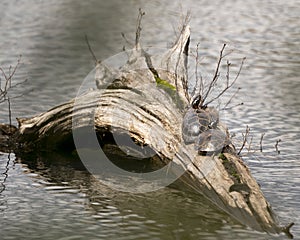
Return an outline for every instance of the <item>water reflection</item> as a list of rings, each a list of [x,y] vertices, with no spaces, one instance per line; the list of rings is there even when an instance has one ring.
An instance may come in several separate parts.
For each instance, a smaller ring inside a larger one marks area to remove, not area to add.
[[[101,239],[108,239],[112,237],[120,239],[138,239],[183,239],[188,238],[197,239],[204,231],[206,235],[213,234],[226,228],[231,227],[243,230],[243,226],[237,225],[227,216],[215,209],[201,196],[170,188],[163,189],[152,193],[142,194],[131,194],[113,191],[93,178],[83,167],[78,159],[53,153],[42,156],[24,156],[18,160],[26,170],[27,176],[31,178],[31,186],[35,189],[28,189],[29,192],[35,192],[39,189],[44,193],[44,201],[39,200],[34,203],[36,193],[31,198],[30,202],[24,203],[20,196],[16,196],[13,203],[18,205],[23,209],[12,218],[7,218],[3,221],[4,229],[9,232],[7,236],[18,236],[18,232],[13,230],[18,227],[26,228],[29,222],[26,221],[27,211],[32,213],[31,224],[35,225],[36,230],[29,237],[42,236],[48,237],[44,230],[48,220],[55,225],[62,224],[69,230],[74,228],[74,224],[81,229],[75,236],[87,236],[102,237]],[[13,214],[11,207],[12,203],[8,203],[8,208],[3,212],[7,217]],[[18,223],[11,222],[14,218],[18,218]],[[68,222],[63,221],[67,216]],[[11,190],[7,190],[9,196]],[[85,231],[81,230],[87,227]]]
[[[5,233],[3,240],[12,237],[27,239],[43,238],[44,239],[63,238],[63,236],[71,236],[77,239],[83,238],[88,239],[98,238],[105,239],[210,239],[229,239],[242,237],[246,239],[265,239],[266,235],[262,233],[254,232],[235,222],[228,216],[216,209],[206,200],[198,194],[171,188],[166,188],[155,192],[144,194],[131,194],[113,191],[93,178],[83,167],[80,161],[75,157],[66,156],[55,153],[33,156],[24,156],[15,163],[15,170],[10,172],[9,179],[6,183],[7,189],[5,195],[6,201],[0,197],[2,212],[1,231]],[[27,191],[15,195],[20,187]],[[281,236],[271,236],[275,239],[281,239]],[[19,177],[20,171],[26,174]]]

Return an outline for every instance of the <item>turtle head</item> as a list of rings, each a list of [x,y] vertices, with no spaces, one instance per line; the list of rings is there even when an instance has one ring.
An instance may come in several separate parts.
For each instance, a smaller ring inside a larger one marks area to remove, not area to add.
[[[197,96],[193,97],[192,101],[191,99],[191,104],[192,108],[197,109],[198,109],[201,103],[202,98],[201,97],[200,95],[195,95]]]

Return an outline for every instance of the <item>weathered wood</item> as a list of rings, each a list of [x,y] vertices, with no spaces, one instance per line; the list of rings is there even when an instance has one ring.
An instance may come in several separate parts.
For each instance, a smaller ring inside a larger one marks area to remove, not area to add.
[[[236,153],[233,145],[228,146],[220,156],[199,156],[192,145],[185,145],[182,139],[181,128],[184,110],[183,106],[188,104],[188,97],[183,83],[187,80],[186,67],[186,55],[188,47],[190,34],[188,25],[186,26],[174,47],[160,56],[148,56],[139,45],[135,46],[129,61],[119,70],[110,69],[102,63],[98,64],[95,78],[98,89],[86,93],[67,103],[63,104],[37,116],[26,119],[18,119],[19,123],[18,141],[21,151],[43,149],[52,149],[61,147],[72,141],[72,131],[79,131],[90,126],[94,127],[99,137],[100,144],[106,145],[108,133],[127,134],[139,145],[150,147],[156,154],[155,158],[157,163],[166,164],[171,160],[177,167],[170,169],[175,175],[183,169],[185,173],[179,178],[181,182],[205,196],[218,207],[240,222],[257,230],[272,233],[288,232],[289,228],[284,228],[279,225],[259,186],[242,160]],[[181,103],[174,101],[174,96],[167,94],[165,90],[157,86],[157,78],[162,79],[175,86]],[[226,127],[219,125],[227,131]]]

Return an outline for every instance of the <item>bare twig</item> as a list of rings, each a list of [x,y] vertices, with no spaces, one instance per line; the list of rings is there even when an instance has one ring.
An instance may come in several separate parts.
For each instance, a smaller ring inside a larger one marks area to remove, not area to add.
[[[11,99],[13,99],[19,97],[20,97],[20,95],[16,96],[12,96],[12,98],[9,94],[9,91],[13,89],[26,82],[27,80],[26,78],[24,81],[16,83],[17,84],[12,84],[12,79],[16,72],[16,71],[20,64],[21,59],[21,55],[17,61],[17,64],[13,67],[10,66],[7,74],[3,69],[4,68],[0,68],[0,73],[1,71],[3,78],[4,76],[4,84],[1,84],[2,80],[0,77],[0,104],[5,102],[9,103],[8,104],[9,124],[12,125],[12,121],[11,104]]]
[[[239,103],[230,107],[223,108],[220,110],[229,110],[235,108],[235,107],[244,105],[244,103],[242,102]]]
[[[221,92],[215,95],[209,101],[208,99],[211,94],[215,88],[220,77],[220,71],[222,60],[227,56],[233,52],[231,51],[225,52],[226,45],[225,43],[220,51],[218,61],[214,73],[212,80],[206,85],[203,80],[201,74],[199,79],[199,76],[198,70],[199,58],[199,44],[197,44],[195,57],[196,59],[195,76],[196,74],[196,87],[192,90],[194,95],[198,86],[199,90],[196,94],[200,94],[199,95],[198,99],[200,99],[199,108],[202,108],[213,102],[218,99],[229,89],[234,85],[240,75],[242,69],[246,58],[243,58],[239,69],[234,79],[230,82],[230,77],[231,63],[227,60],[226,71],[226,85]],[[228,107],[241,88],[238,88],[231,97],[222,109],[222,110],[229,109]],[[243,103],[240,103],[235,106],[243,105]]]
[[[8,104],[8,108],[9,118],[9,125],[12,126],[12,117],[11,106],[10,97],[8,96],[7,100]]]
[[[20,64],[21,56],[18,57],[17,63],[13,69],[13,71],[11,66],[9,67],[9,71],[8,76],[3,69],[3,68],[0,67],[0,71],[2,74],[5,80],[4,86],[2,86],[1,81],[1,77],[0,80],[0,99],[5,97],[8,91],[8,89],[12,88],[11,80]]]
[[[241,152],[245,146],[245,145],[247,142],[248,137],[250,132],[250,129],[247,124],[245,134],[241,134],[243,135],[243,142],[241,147],[237,154],[240,155]]]
[[[229,84],[229,80],[227,80],[227,84],[225,88],[215,97],[209,101],[205,103],[207,105],[219,98],[230,88],[232,87],[238,78],[240,74],[244,64],[244,62],[246,58],[243,58],[243,59],[240,66],[239,70],[234,80],[230,83]],[[219,75],[218,72],[215,78],[214,76],[214,78],[210,85],[208,93],[210,92],[213,85],[212,86],[213,81],[217,81]],[[206,94],[206,98],[207,96],[209,94]],[[221,60],[221,57],[220,58]],[[217,80],[214,80],[215,79]]]
[[[96,65],[98,62],[99,62],[92,49],[88,39],[88,37],[85,33],[85,40],[89,50],[95,62]]]
[[[26,94],[23,93],[21,94],[10,97],[9,98],[11,100],[19,98],[24,96]],[[0,104],[6,102],[8,102],[8,97],[7,96],[3,99],[0,99]]]
[[[4,76],[4,82],[2,85],[2,80],[0,76],[0,103],[7,100],[7,96],[9,89],[10,89],[17,86],[19,84],[12,85],[11,81],[13,76],[15,73],[20,63],[20,60],[21,56],[20,56],[17,62],[17,63],[13,69],[12,68],[10,65],[8,73],[7,75],[4,70],[0,66],[0,73],[1,71],[3,78]]]
[[[6,88],[8,89],[6,89],[1,90],[0,88],[0,103],[1,103],[7,100],[7,97],[8,91],[13,89],[19,86],[20,85],[25,84],[23,83],[27,82],[28,79],[25,79],[24,81],[11,85],[13,84],[9,83],[9,87]],[[16,98],[15,96],[13,97],[10,98],[13,99],[11,98]],[[23,94],[22,95],[23,97]]]
[[[129,40],[128,39],[125,34],[125,33],[122,32],[121,35],[122,37],[128,45],[132,46],[134,44]]]
[[[208,87],[207,91],[206,92],[202,98],[200,104],[200,106],[203,106],[205,101],[206,101],[206,100],[212,89],[219,77],[219,73],[220,65],[222,61],[223,57],[224,59],[223,53],[226,46],[226,44],[224,44],[220,52],[219,58],[217,64],[217,66],[215,70],[214,76]]]
[[[230,68],[231,64],[227,59],[227,69],[226,78],[227,82],[226,85],[228,86],[229,85],[230,73]]]
[[[260,142],[260,152],[263,152],[263,145],[262,147],[263,138],[265,134],[266,133],[262,133],[261,135]]]
[[[228,109],[228,106],[236,95],[237,95],[241,88],[239,86],[237,89],[228,101],[222,109],[223,110]],[[239,103],[238,105],[243,105],[243,103]]]
[[[278,149],[278,145],[280,141],[281,143],[281,139],[277,139],[279,140],[276,140],[275,148],[277,153],[280,154],[280,150]]]

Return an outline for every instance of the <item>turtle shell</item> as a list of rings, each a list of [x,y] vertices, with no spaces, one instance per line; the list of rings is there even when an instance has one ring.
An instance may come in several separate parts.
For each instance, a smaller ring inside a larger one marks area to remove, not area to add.
[[[202,132],[208,129],[211,123],[211,117],[208,112],[202,109],[197,109],[196,112],[198,119],[199,122],[201,126]]]
[[[207,130],[209,125],[210,121],[208,114],[203,110],[196,110],[192,108],[189,108],[185,114],[183,119],[182,128],[182,136],[185,143],[185,144],[189,144],[197,142],[199,136],[203,131]]]
[[[205,110],[205,111],[208,115],[210,120],[208,121],[210,121],[209,126],[211,128],[216,128],[219,121],[219,114],[218,110],[214,107],[207,107]]]
[[[226,134],[222,131],[218,129],[210,129],[206,131],[201,133],[195,145],[195,150],[196,150],[201,154],[216,154],[221,152],[225,146],[227,146],[230,142]]]

